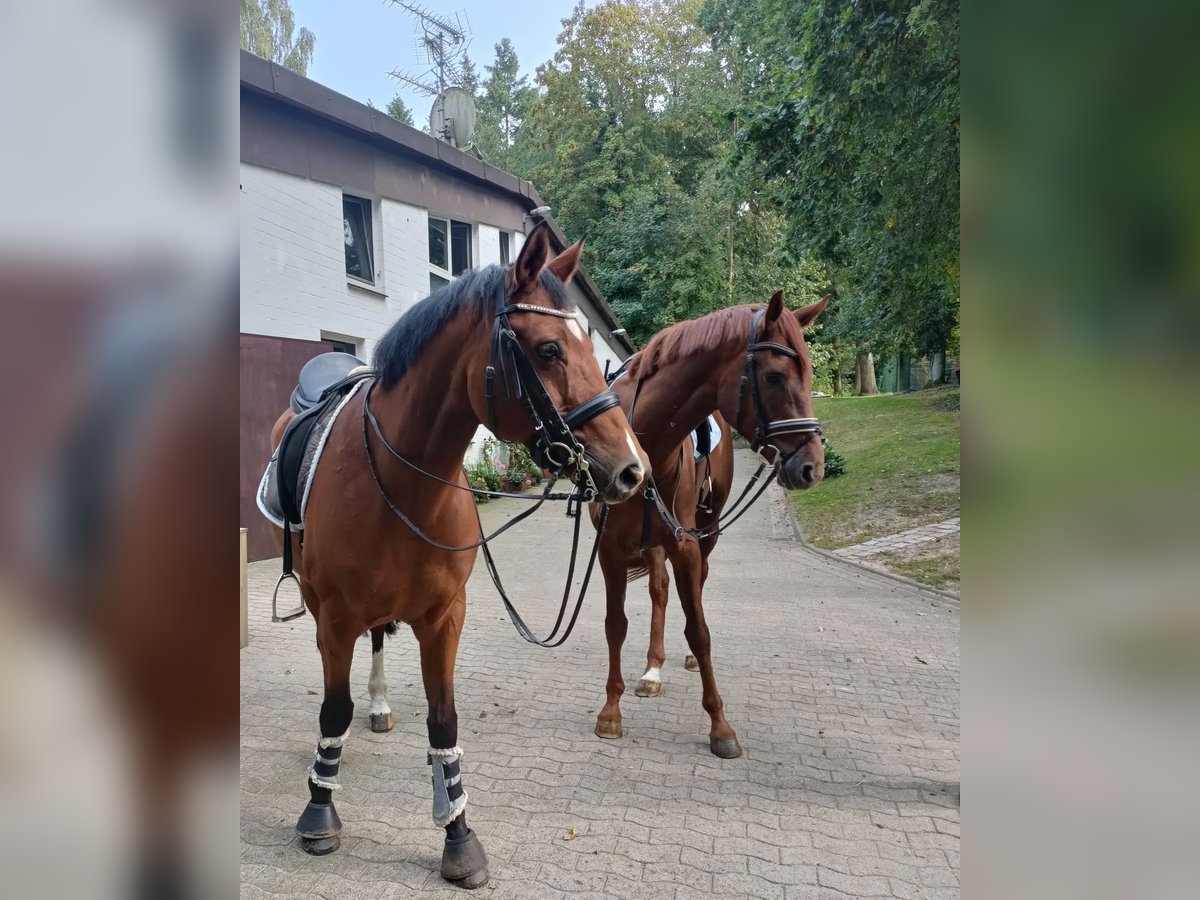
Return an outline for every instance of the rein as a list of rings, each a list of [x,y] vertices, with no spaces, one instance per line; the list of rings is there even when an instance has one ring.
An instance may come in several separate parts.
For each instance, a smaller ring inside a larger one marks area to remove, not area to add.
[[[495,433],[495,382],[498,369],[508,397],[515,395],[523,401],[535,429],[530,452],[536,462],[554,474],[540,496],[477,489],[454,483],[427,471],[399,453],[386,439],[368,403],[377,381],[369,384],[363,399],[362,430],[369,471],[381,496],[392,513],[422,541],[442,551],[461,552],[482,548],[488,570],[517,633],[527,641],[548,648],[560,646],[572,634],[593,571],[608,514],[607,505],[601,512],[597,533],[572,614],[563,633],[555,640],[566,614],[578,552],[582,505],[599,496],[583,446],[573,431],[621,402],[612,390],[604,390],[567,413],[561,415],[512,329],[509,314],[523,312],[575,319],[575,313],[524,303],[505,304],[504,283],[501,279],[498,289],[489,363],[485,370],[485,396],[488,408],[489,428]],[[513,605],[504,588],[488,543],[538,510],[547,500],[567,501],[567,516],[575,519],[570,560],[559,613],[549,636],[538,640]],[[477,507],[480,540],[464,546],[445,545],[430,536],[394,503],[383,486],[371,449],[368,422],[377,439],[391,455],[422,477],[475,496],[502,497],[531,501],[535,504],[485,536]],[[569,493],[554,493],[553,488],[564,471],[568,472],[577,489]]]
[[[820,422],[815,418],[797,418],[771,421],[767,419],[757,385],[756,353],[763,351],[775,352],[794,358],[800,356],[796,350],[780,343],[755,340],[766,310],[760,309],[752,317],[747,345],[745,367],[740,382],[735,423],[740,421],[744,398],[748,387],[756,418],[756,434],[751,448],[761,457],[759,465],[734,503],[709,530],[684,527],[663,501],[652,476],[647,476],[651,483],[644,489],[645,509],[643,520],[642,550],[648,548],[650,511],[653,505],[665,526],[671,531],[678,543],[687,534],[699,540],[718,536],[735,523],[763,494],[782,468],[801,448],[807,441],[786,454],[770,443],[770,438],[780,434],[801,433],[818,436],[822,434]],[[769,464],[771,471],[756,493],[739,509]],[[634,408],[643,383],[639,379],[631,406],[629,422],[632,428]],[[769,448],[776,450],[774,462],[768,463],[762,452]]]

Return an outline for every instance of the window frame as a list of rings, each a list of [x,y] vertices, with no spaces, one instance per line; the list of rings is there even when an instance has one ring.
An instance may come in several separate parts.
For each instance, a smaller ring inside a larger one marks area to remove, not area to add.
[[[345,222],[345,207],[348,202],[357,205],[363,214],[362,230],[366,249],[367,269],[370,275],[369,279],[350,272],[348,266],[344,266],[346,277],[354,282],[376,287],[379,279],[376,272],[375,233],[375,225],[377,217],[375,213],[375,203],[373,199],[342,191],[343,217]]]
[[[471,268],[477,255],[476,242],[479,228],[476,223],[430,212],[426,215],[429,221],[436,221],[445,224],[446,258],[448,265],[445,269],[428,258],[432,255],[432,243],[427,248],[427,261],[429,274],[444,279],[448,284],[460,276],[453,274],[455,262],[454,255],[453,226],[456,224],[464,226],[468,229],[468,237],[466,244],[467,261],[458,274]],[[435,290],[431,285],[431,294]]]

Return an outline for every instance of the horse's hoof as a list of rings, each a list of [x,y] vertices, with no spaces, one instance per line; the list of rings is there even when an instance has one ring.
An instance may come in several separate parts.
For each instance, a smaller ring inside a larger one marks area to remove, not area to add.
[[[595,734],[602,739],[618,739],[622,737],[622,726],[620,720],[612,721],[598,720],[595,729]]]
[[[448,881],[461,888],[472,889],[485,885],[489,881],[488,859],[480,841],[473,830],[469,830],[466,835],[458,839],[446,839],[441,866],[441,875]]]
[[[655,697],[661,695],[662,686],[661,681],[654,681],[643,679],[638,682],[635,691],[635,695],[639,697]]]
[[[371,713],[369,717],[371,730],[377,733],[386,733],[391,731],[394,725],[393,713],[389,712],[387,713]]]
[[[300,838],[300,845],[304,851],[313,855],[323,855],[334,852],[340,845],[340,834],[342,824],[332,803],[317,803],[310,801],[303,812],[296,826],[296,831]]]
[[[300,837],[300,845],[302,850],[310,855],[319,856],[330,854],[337,850],[340,846],[340,837],[336,836],[316,839]]]
[[[710,749],[713,754],[721,758],[730,759],[740,757],[743,751],[736,736],[720,738],[710,736]]]
[[[688,654],[685,658],[684,667],[687,671],[698,672],[700,668],[697,658],[693,655]]]

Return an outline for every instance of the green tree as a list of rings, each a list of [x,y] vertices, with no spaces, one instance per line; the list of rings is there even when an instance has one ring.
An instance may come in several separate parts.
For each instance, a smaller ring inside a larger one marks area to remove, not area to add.
[[[788,242],[800,252],[815,256],[827,266],[838,294],[837,331],[862,349],[880,352],[945,346],[958,305],[959,15],[955,0],[805,0],[708,0],[701,19],[720,51],[727,54],[744,90],[742,143],[746,156],[762,166],[763,179],[775,183],[780,206],[788,221]]]
[[[398,93],[387,105],[385,111],[390,116],[406,125],[413,126],[414,123],[411,111],[404,102],[401,96]]]
[[[509,170],[512,163],[511,154],[517,140],[517,134],[528,113],[528,108],[535,92],[530,86],[528,76],[519,76],[519,61],[510,39],[506,37],[494,46],[495,56],[493,64],[484,66],[487,76],[480,86],[476,134],[476,143],[487,160],[500,168]]]
[[[464,50],[458,67],[460,75],[456,86],[462,87],[474,97],[478,95],[480,86],[478,72],[474,63]]]
[[[312,60],[316,38],[311,31],[302,26],[296,34],[294,16],[288,0],[241,0],[240,19],[240,41],[241,47],[263,58],[271,60],[305,77]]]

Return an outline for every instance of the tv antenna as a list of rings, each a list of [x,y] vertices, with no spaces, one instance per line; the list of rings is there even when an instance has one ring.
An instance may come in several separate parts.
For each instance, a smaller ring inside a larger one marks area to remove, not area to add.
[[[465,13],[439,15],[409,0],[388,0],[394,5],[401,7],[416,19],[421,33],[415,37],[414,48],[417,59],[429,67],[426,71],[414,74],[395,69],[389,75],[413,89],[428,96],[437,97],[443,95],[447,88],[456,85],[463,77],[458,61],[470,45],[470,26]]]

